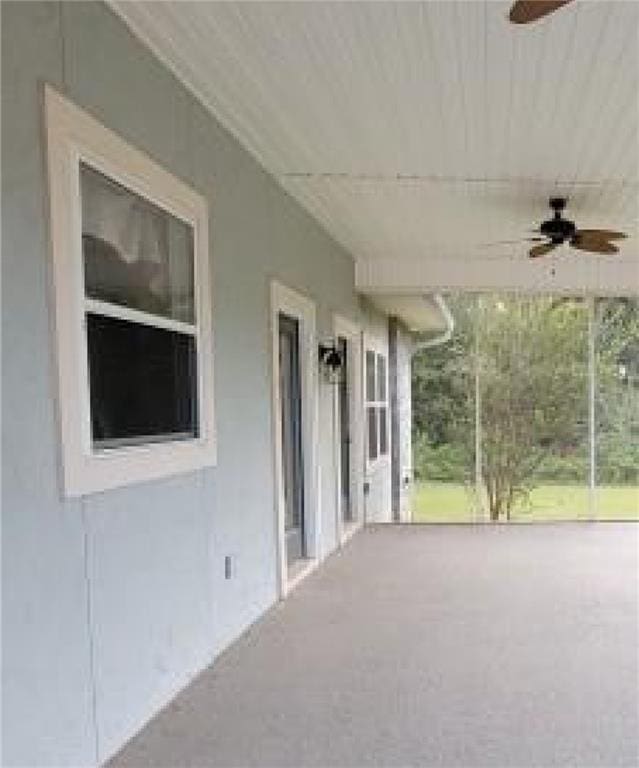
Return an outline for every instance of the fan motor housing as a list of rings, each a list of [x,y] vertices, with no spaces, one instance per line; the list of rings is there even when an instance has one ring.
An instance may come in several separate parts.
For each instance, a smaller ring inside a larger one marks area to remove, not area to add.
[[[575,223],[560,216],[567,203],[567,198],[555,197],[549,200],[549,205],[554,211],[554,217],[542,223],[540,227],[540,232],[551,240],[555,244],[561,244],[566,240],[572,238],[576,231]]]
[[[543,222],[540,228],[540,232],[547,237],[554,243],[559,244],[570,238],[575,234],[576,228],[574,222],[561,218],[554,218]]]

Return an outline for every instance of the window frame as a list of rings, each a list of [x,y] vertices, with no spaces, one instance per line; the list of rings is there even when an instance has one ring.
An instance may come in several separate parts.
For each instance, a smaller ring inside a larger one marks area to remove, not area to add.
[[[364,377],[366,384],[365,388],[366,458],[369,467],[374,465],[381,460],[387,459],[390,453],[388,423],[388,355],[372,346],[367,346],[364,355],[365,366]],[[371,449],[369,421],[369,410],[374,409],[375,433],[375,456],[371,456],[370,447]],[[373,386],[374,398],[370,399],[368,388],[369,381],[368,368],[369,354],[373,356]],[[385,451],[381,452],[382,442],[382,431],[381,426],[383,420],[386,434]],[[380,361],[383,361],[383,382],[380,376]],[[380,397],[380,386],[382,382],[384,398]]]
[[[60,426],[63,492],[67,496],[78,496],[191,471],[216,464],[216,440],[214,416],[210,262],[208,236],[208,203],[203,197],[46,84],[44,94],[49,190],[49,208],[55,341],[58,373],[58,414]],[[89,392],[88,350],[86,334],[86,313],[96,310],[101,314],[168,330],[191,333],[196,338],[198,437],[136,444],[105,449],[95,448],[92,443]],[[89,298],[85,295],[82,241],[82,205],[80,185],[81,162],[193,227],[194,324],[190,324],[131,308]]]

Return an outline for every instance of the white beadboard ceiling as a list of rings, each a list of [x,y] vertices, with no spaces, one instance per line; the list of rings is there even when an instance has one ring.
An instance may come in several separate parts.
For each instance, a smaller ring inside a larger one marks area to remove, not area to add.
[[[632,291],[639,289],[639,3],[608,0],[578,0],[535,24],[519,28],[506,22],[510,2],[475,0],[468,2],[111,2],[116,11],[223,123],[356,259],[359,284],[368,291],[450,286],[597,289]],[[517,239],[548,216],[547,197],[559,193],[570,197],[567,213],[579,226],[622,229],[630,235],[617,257],[578,255],[564,247],[550,259],[528,262],[526,245],[486,246],[495,241]]]

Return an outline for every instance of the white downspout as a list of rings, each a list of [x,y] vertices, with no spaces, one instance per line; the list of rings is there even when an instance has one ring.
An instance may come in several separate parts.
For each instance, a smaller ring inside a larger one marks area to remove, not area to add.
[[[440,294],[434,294],[433,298],[444,318],[446,323],[446,328],[443,333],[433,338],[423,341],[414,343],[411,350],[411,356],[425,349],[440,345],[447,342],[451,339],[455,326],[453,317],[446,303]],[[412,454],[412,443],[411,445],[411,456]],[[412,476],[412,468],[411,470],[411,478]]]
[[[411,353],[413,355],[422,350],[436,346],[445,343],[451,339],[454,329],[454,319],[446,303],[440,294],[434,294],[433,298],[445,319],[446,325],[445,331],[441,334],[433,338],[423,341],[414,343]]]

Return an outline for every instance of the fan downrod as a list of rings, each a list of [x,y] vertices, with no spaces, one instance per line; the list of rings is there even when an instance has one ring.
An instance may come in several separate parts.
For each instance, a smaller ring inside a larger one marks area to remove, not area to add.
[[[564,197],[550,197],[549,202],[550,207],[554,210],[556,219],[560,217],[561,213],[566,207],[568,200]]]

